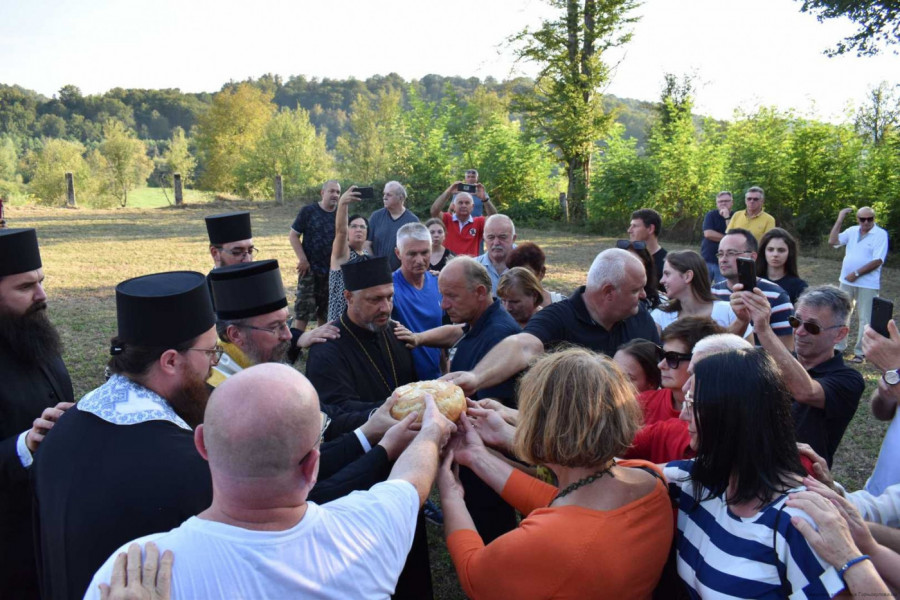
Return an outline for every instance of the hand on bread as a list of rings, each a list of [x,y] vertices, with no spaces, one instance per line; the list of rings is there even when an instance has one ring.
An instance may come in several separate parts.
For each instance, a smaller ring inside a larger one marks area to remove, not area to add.
[[[478,379],[474,372],[470,371],[458,371],[456,372],[451,372],[441,377],[441,380],[448,381],[455,384],[461,388],[466,396],[472,396],[478,389]]]
[[[516,428],[503,419],[499,411],[470,406],[466,413],[467,419],[467,426],[474,428],[481,440],[487,445],[505,452],[511,452]]]
[[[417,435],[420,428],[416,423],[416,413],[411,413],[399,422],[392,419],[390,420],[395,424],[386,431],[378,444],[384,448],[390,461],[394,461],[408,446]]]
[[[470,408],[476,408],[487,409],[495,411],[502,417],[505,422],[514,427],[517,425],[518,415],[518,411],[505,405],[493,398],[486,398],[478,400],[467,399],[467,406]]]
[[[448,450],[452,451],[456,462],[465,466],[470,466],[480,453],[488,451],[484,442],[471,421],[465,413],[459,418],[457,431],[450,439],[448,446]]]
[[[369,418],[367,422],[359,428],[371,445],[377,444],[391,427],[395,426],[399,421],[391,415],[391,411],[397,398],[393,393]]]

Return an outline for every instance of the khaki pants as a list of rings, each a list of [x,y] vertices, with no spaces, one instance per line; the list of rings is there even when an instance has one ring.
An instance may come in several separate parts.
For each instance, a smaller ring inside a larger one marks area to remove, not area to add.
[[[863,356],[862,342],[864,334],[864,327],[871,322],[871,315],[872,299],[879,294],[879,290],[859,287],[843,283],[840,283],[840,289],[846,292],[850,295],[854,308],[858,315],[859,330],[854,351],[854,356]],[[834,347],[839,351],[843,352],[846,348],[848,344],[848,338],[846,338],[839,343]]]

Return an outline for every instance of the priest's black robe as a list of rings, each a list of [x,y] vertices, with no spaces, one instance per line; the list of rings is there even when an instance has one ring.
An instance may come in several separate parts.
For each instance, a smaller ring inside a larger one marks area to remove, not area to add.
[[[40,417],[44,409],[60,402],[74,402],[71,379],[61,357],[43,365],[26,364],[4,348],[0,348],[0,557],[0,597],[11,599],[29,599],[38,597],[38,582],[32,531],[32,498],[28,470],[22,466],[16,447],[19,435],[32,427],[34,419]]]
[[[167,421],[156,420],[130,425],[115,425],[75,407],[62,416],[36,453],[33,474],[36,509],[36,541],[41,570],[41,591],[43,600],[81,598],[96,571],[117,548],[135,538],[152,533],[168,531],[207,508],[212,500],[211,478],[207,464],[194,448],[193,433]]]

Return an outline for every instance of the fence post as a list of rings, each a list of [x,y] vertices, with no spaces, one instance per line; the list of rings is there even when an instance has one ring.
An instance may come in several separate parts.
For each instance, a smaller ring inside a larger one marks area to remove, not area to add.
[[[274,186],[275,184],[275,201],[277,205],[283,205],[283,184],[282,175],[279,174],[275,176]]]
[[[0,229],[5,229],[7,225],[4,214],[4,208],[3,206],[5,201],[4,197],[0,196]]]
[[[569,216],[567,200],[567,195],[564,191],[559,194],[559,202],[564,219],[567,224],[569,221]]]
[[[71,208],[76,206],[76,200],[74,186],[74,180],[73,173],[67,171],[65,174],[66,181],[67,195],[67,207]]]
[[[183,206],[183,198],[182,177],[180,173],[175,173],[173,176],[174,182],[174,186],[175,206]]]

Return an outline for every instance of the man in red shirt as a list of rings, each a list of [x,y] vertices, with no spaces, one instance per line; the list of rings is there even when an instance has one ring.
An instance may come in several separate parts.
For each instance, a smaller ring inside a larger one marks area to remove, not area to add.
[[[454,182],[433,203],[429,212],[432,218],[441,218],[446,230],[446,237],[444,246],[458,255],[478,256],[481,245],[486,217],[497,213],[497,209],[486,195],[483,185],[479,183],[473,185],[476,187],[475,195],[483,201],[485,216],[472,217],[474,201],[471,193],[463,191],[453,195],[464,182]],[[455,213],[441,211],[451,197]]]

